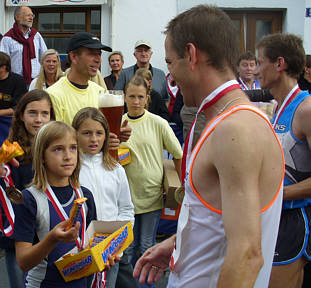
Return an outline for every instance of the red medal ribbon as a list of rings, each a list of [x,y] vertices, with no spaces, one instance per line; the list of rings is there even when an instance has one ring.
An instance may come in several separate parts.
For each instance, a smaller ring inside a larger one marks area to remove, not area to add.
[[[0,230],[8,237],[12,235],[13,233],[14,226],[15,216],[13,208],[11,202],[8,198],[4,190],[0,186],[0,199],[5,215],[6,216],[9,223],[9,226],[6,228],[4,228],[2,217],[0,212]],[[4,181],[7,187],[12,186],[14,186],[12,179],[10,175],[11,171],[9,167],[10,166],[4,165],[7,170],[7,174],[4,178]]]
[[[67,220],[69,218],[67,214],[59,202],[55,194],[51,188],[49,184],[46,190],[46,193],[54,208],[61,219],[63,221]],[[81,242],[79,237],[76,241],[76,243],[77,247],[82,249],[84,244],[84,238],[86,227],[86,223],[84,205],[83,203],[81,210],[82,220],[83,224],[82,222]],[[75,186],[74,189],[77,198],[81,198],[83,196]]]
[[[194,120],[192,124],[189,132],[186,139],[184,147],[182,162],[182,185],[184,185],[186,173],[186,166],[188,161],[188,157],[190,157],[192,146],[194,127],[197,120],[198,114],[215,104],[219,99],[229,92],[236,89],[242,89],[236,80],[232,80],[223,84],[216,89],[203,100]]]
[[[240,76],[238,79],[238,83],[239,82],[241,88],[243,89],[241,90],[250,90],[250,89],[244,82],[241,78]],[[257,88],[256,82],[254,81],[253,81],[251,89],[255,90],[256,89],[260,89],[260,87]]]
[[[14,224],[15,216],[14,211],[12,205],[10,201],[7,197],[5,191],[0,186],[0,200],[5,214],[9,223],[9,226],[6,228],[4,228],[2,217],[0,212],[0,229],[5,235],[9,237],[10,236],[13,234]]]
[[[298,84],[296,84],[289,93],[283,102],[280,108],[276,114],[272,125],[273,127],[274,128],[275,128],[281,115],[284,111],[285,109],[293,99],[300,91],[301,93],[300,87],[299,89]]]

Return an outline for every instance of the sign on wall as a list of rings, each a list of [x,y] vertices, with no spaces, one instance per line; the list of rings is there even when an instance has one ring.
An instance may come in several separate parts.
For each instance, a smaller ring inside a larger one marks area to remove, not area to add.
[[[6,0],[6,6],[38,6],[57,5],[92,5],[96,4],[97,5],[106,4],[108,0]]]

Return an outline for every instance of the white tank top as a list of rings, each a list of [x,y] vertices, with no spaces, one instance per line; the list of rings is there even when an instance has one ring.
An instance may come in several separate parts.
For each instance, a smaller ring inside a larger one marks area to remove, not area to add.
[[[206,128],[202,134],[192,153],[187,167],[185,185],[185,196],[183,201],[178,223],[176,242],[176,246],[171,259],[171,273],[167,287],[171,288],[175,287],[194,288],[202,287],[213,288],[217,286],[219,274],[226,254],[227,242],[223,225],[222,212],[214,208],[204,201],[193,187],[192,182],[192,169],[196,156],[202,145],[207,138],[221,121],[233,113],[240,110],[248,110],[252,111],[265,119],[273,132],[274,131],[269,121],[262,111],[252,105],[238,104],[223,113],[213,120]],[[283,182],[281,182],[279,188],[270,204],[261,211],[261,215],[262,237],[261,242],[264,264],[259,273],[254,287],[259,288],[268,287],[278,230],[282,202],[283,190]]]

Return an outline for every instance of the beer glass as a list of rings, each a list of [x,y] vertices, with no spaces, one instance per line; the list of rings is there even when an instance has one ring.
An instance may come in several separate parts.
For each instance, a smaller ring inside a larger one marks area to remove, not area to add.
[[[124,110],[124,95],[122,90],[108,90],[107,92],[99,95],[99,107],[100,111],[104,114],[107,120],[109,127],[110,132],[116,134],[119,139],[120,134],[120,130],[123,112]],[[118,161],[118,150],[110,150],[110,155],[114,157]],[[109,138],[109,135],[105,136]]]

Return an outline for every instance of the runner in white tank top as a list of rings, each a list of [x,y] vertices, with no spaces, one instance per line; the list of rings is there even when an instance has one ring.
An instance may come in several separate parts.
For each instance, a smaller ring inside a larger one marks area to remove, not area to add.
[[[149,284],[158,281],[170,262],[173,254],[171,279],[168,287],[187,287],[232,288],[267,287],[275,243],[277,227],[280,215],[281,190],[284,173],[284,164],[282,151],[274,132],[266,117],[252,106],[235,79],[235,69],[239,52],[235,27],[229,17],[220,9],[205,5],[199,5],[175,17],[167,26],[165,44],[166,60],[169,71],[181,90],[185,105],[199,108],[198,113],[203,111],[208,127],[194,151],[191,151],[194,124],[185,143],[182,180],[185,179],[186,186],[185,197],[179,221],[178,234],[147,250],[136,264],[133,275],[142,285],[147,278]]]
[[[192,168],[198,152],[204,141],[208,141],[208,137],[219,123],[236,111],[245,110],[253,111],[266,120],[268,125],[273,129],[263,113],[257,108],[251,105],[236,105],[215,119],[204,131],[201,136],[190,157],[190,162],[187,166],[187,178],[185,184],[185,194],[179,219],[176,240],[176,248],[173,253],[172,257],[171,266],[172,272],[170,276],[168,288],[179,287],[195,288],[200,287],[216,287],[219,275],[226,252],[227,242],[222,219],[222,212],[214,208],[204,201],[195,189],[192,182]],[[272,202],[261,210],[261,221],[262,233],[261,244],[264,264],[259,273],[254,287],[261,288],[268,287],[269,280],[277,235],[282,201],[283,183],[281,181],[278,191],[274,191],[275,195]]]

